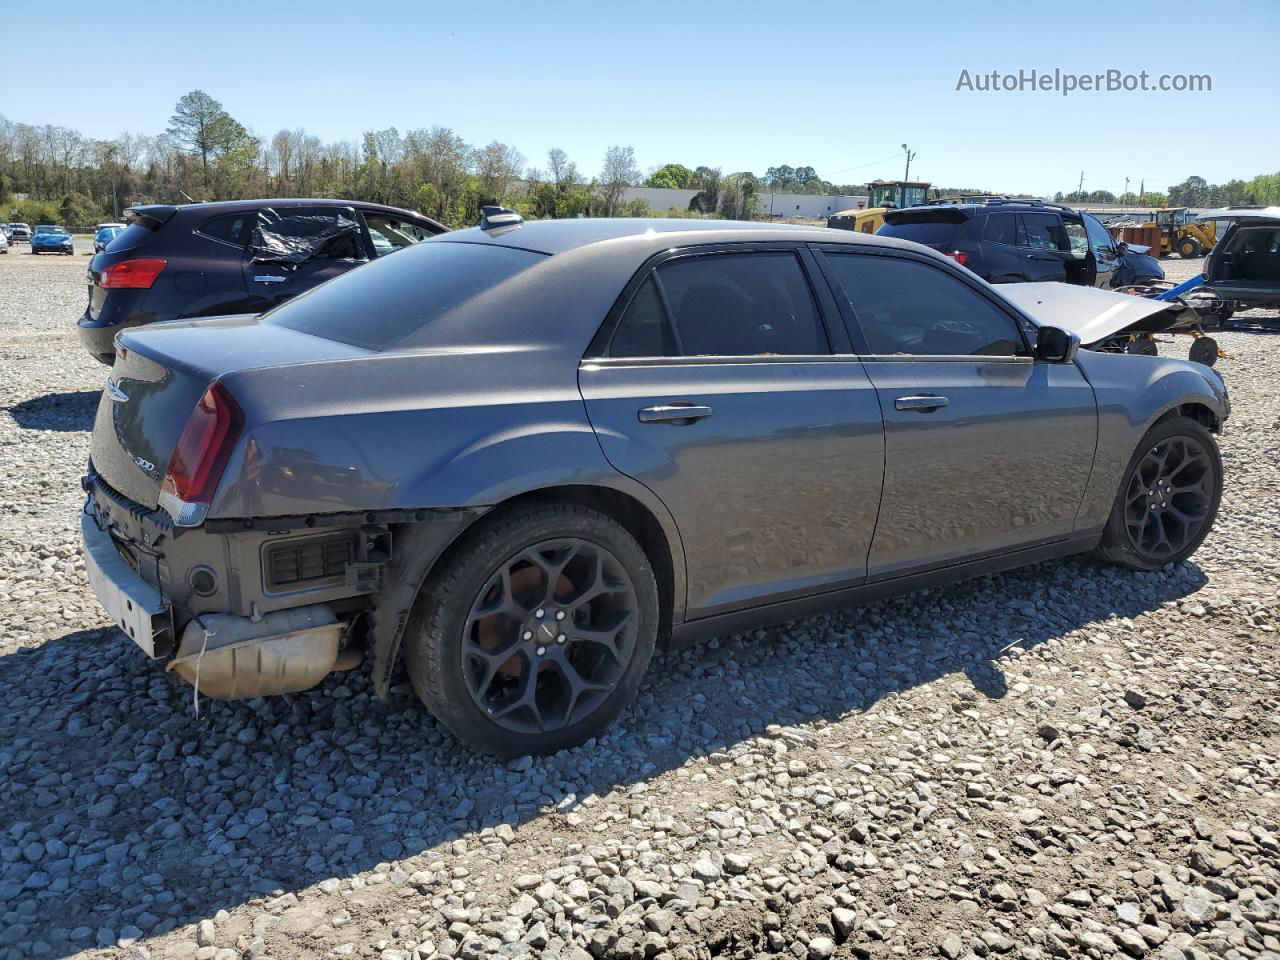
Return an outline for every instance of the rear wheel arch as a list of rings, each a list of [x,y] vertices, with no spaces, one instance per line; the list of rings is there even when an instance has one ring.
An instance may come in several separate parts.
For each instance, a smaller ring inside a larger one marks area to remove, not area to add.
[[[680,543],[672,543],[672,537],[651,508],[634,496],[611,487],[592,485],[561,485],[533,490],[511,497],[494,506],[484,519],[497,518],[531,505],[558,503],[574,504],[596,510],[617,522],[633,536],[648,558],[656,579],[661,607],[659,621],[659,648],[665,647],[673,621],[683,613],[683,552]],[[465,536],[458,536],[432,564],[433,570],[448,562],[460,548]]]

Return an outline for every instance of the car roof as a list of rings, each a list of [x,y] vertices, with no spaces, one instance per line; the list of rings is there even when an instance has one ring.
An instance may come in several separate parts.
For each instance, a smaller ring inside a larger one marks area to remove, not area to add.
[[[408,215],[429,220],[425,215],[413,211],[381,204],[355,200],[328,198],[260,198],[256,199],[217,201],[187,204],[142,204],[130,206],[130,210],[145,214],[160,211],[171,211],[175,213],[189,213],[209,214],[230,213],[267,208],[281,208],[301,206],[316,207],[353,207],[368,211],[382,212],[401,216]]]
[[[577,218],[571,219],[536,220],[488,230],[475,227],[444,234],[427,242],[462,242],[500,244],[547,254],[558,254],[585,247],[617,241],[631,240],[649,244],[656,251],[676,245],[783,241],[788,242],[840,243],[903,247],[903,241],[866,234],[855,234],[826,227],[739,221],[668,218]]]

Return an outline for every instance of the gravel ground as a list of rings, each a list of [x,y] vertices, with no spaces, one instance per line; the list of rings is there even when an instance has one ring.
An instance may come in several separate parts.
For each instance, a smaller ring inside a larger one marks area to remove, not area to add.
[[[201,703],[110,628],[86,588],[77,549],[78,485],[102,368],[81,351],[75,336],[86,260],[0,256],[0,887],[0,959],[52,956],[241,958],[624,957],[1141,957],[1280,957],[1280,646],[1276,635],[1280,546],[1280,338],[1259,331],[1222,334],[1235,412],[1222,442],[1228,485],[1217,527],[1191,564],[1145,575],[1072,559],[718,641],[655,662],[639,701],[602,740],[551,758],[500,765],[461,751],[416,703],[402,677],[388,705],[373,700],[363,671],[333,677],[309,693],[248,703]],[[1199,268],[1171,260],[1175,278]],[[1184,339],[1163,348],[1186,355]]]

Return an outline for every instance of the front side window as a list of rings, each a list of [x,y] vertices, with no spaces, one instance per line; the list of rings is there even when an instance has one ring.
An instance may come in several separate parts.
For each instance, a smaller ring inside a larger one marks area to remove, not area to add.
[[[1089,240],[1084,225],[1077,221],[1067,220],[1063,223],[1073,257],[1081,259],[1087,257],[1089,250]]]
[[[269,209],[258,210],[249,247],[256,262],[270,262],[301,263],[314,258],[356,260],[365,259],[363,244],[359,238],[359,229],[352,210],[338,207],[295,208]]]
[[[872,354],[936,356],[1013,356],[1027,352],[1013,319],[958,278],[937,267],[917,261],[870,255],[827,253],[827,260],[852,308]]]
[[[658,266],[635,294],[610,344],[610,357],[662,356],[739,356],[828,354],[831,350],[805,274],[797,256],[789,251],[700,255],[675,259]]]
[[[1070,243],[1060,218],[1053,214],[1039,213],[1025,213],[1021,215],[1026,235],[1026,244],[1033,249],[1054,251],[1069,252],[1071,248]]]
[[[1114,239],[1106,228],[1095,218],[1084,214],[1083,219],[1090,240],[1097,251],[1108,254],[1114,254],[1116,245]]]

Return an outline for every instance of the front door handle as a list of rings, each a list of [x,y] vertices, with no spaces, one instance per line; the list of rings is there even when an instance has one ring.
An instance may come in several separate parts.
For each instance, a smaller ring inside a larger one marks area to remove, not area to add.
[[[670,404],[653,406],[640,409],[637,414],[641,423],[671,423],[679,425],[689,424],[712,415],[712,408],[704,405],[684,404]]]
[[[899,410],[929,411],[943,407],[949,404],[949,398],[941,396],[923,395],[900,397],[895,400],[895,407]]]

